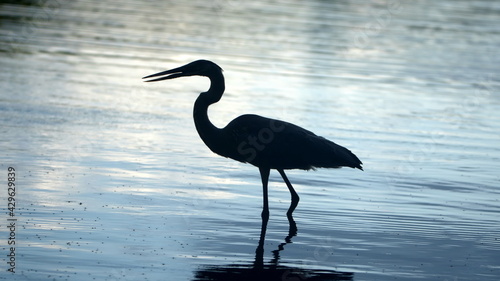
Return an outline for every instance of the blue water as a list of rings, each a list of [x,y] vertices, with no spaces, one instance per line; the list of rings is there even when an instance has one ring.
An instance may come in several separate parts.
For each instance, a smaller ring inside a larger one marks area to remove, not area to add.
[[[242,280],[268,277],[283,280],[496,280],[500,277],[500,187],[500,125],[499,36],[500,4],[495,1],[353,1],[347,2],[307,1],[240,2],[228,0],[207,1],[74,1],[68,3],[53,0],[0,3],[0,178],[3,183],[0,249],[2,259],[0,280]],[[258,168],[215,156],[198,137],[192,119],[192,107],[198,93],[208,89],[209,79],[194,77],[143,84],[141,77],[202,58],[216,61],[225,71],[227,94],[209,110],[211,120],[220,128],[242,113],[253,113],[292,122],[349,148],[363,161],[365,172],[349,169],[287,172],[302,200],[294,213],[297,230],[295,234],[286,217],[291,195],[277,172],[271,172],[269,197],[271,214],[265,237],[261,240],[262,193]],[[8,218],[16,218],[16,273],[7,273],[9,248]],[[10,217],[7,208],[7,167],[16,168],[15,216]],[[264,251],[257,251],[261,241]]]

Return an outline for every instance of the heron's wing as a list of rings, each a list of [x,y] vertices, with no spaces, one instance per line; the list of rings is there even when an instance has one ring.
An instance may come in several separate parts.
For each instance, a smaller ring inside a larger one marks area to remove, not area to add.
[[[236,153],[232,158],[244,162],[248,162],[260,167],[267,166],[271,168],[292,169],[310,169],[316,167],[322,167],[331,168],[345,166],[356,168],[361,168],[359,159],[347,149],[294,124],[274,119],[267,118],[256,115],[242,115],[234,120],[226,126],[225,131],[231,134],[231,138],[233,142],[233,146],[237,148]]]

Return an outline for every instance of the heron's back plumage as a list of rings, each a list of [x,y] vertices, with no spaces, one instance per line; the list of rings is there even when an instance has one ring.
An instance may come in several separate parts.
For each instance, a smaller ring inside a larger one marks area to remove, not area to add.
[[[227,138],[233,142],[231,146],[238,148],[231,153],[224,156],[243,162],[247,162],[259,167],[267,167],[277,169],[303,169],[307,170],[317,168],[333,168],[348,167],[362,169],[361,165],[362,163],[352,152],[347,149],[296,125],[286,122],[274,119],[267,118],[256,115],[242,115],[229,123],[223,130],[227,134]]]

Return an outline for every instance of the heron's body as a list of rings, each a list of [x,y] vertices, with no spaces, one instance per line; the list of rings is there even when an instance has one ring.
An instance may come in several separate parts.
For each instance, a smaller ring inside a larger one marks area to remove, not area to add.
[[[206,142],[207,146],[215,153],[242,162],[246,162],[258,167],[274,169],[300,169],[307,170],[317,168],[338,168],[344,166],[361,168],[359,159],[347,149],[296,125],[286,122],[255,115],[242,115],[233,120],[225,128],[220,129],[227,139],[225,143],[230,145],[220,147]]]
[[[211,123],[208,117],[208,107],[212,104],[218,102],[224,93],[225,86],[221,68],[211,61],[199,60],[178,68],[145,77],[167,76],[147,81],[149,82],[175,78],[185,76],[199,75],[208,77],[211,81],[209,90],[200,94],[195,103],[193,115],[196,128],[202,140],[216,154],[242,162],[251,164],[259,168],[262,180],[264,193],[264,206],[263,217],[268,216],[267,185],[270,169],[278,170],[290,190],[292,197],[292,204],[288,212],[290,216],[298,203],[299,198],[286,176],[283,170],[290,169],[339,168],[344,166],[362,170],[361,162],[352,152],[347,149],[296,125],[287,122],[249,114],[240,116],[233,120],[225,128],[218,128]]]

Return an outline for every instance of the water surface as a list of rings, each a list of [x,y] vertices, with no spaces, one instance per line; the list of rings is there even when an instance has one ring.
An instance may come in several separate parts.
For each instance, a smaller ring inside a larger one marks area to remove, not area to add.
[[[499,35],[500,4],[495,1],[352,1],[348,2],[308,1],[239,2],[233,1],[75,1],[46,1],[5,1],[0,4],[0,95],[2,207],[7,206],[7,168],[16,168],[16,274],[7,273],[8,265],[3,260],[1,280],[239,280],[269,277],[282,280],[494,280],[500,276],[499,185],[500,154]],[[227,92],[219,103],[210,107],[210,118],[220,128],[242,113],[254,113],[295,123],[351,149],[364,163],[365,172],[349,169],[287,172],[302,200],[294,214],[297,230],[293,231],[286,217],[290,196],[278,173],[272,172],[269,197],[271,215],[264,240],[260,240],[262,196],[258,168],[215,156],[198,137],[192,119],[192,105],[198,93],[208,89],[208,79],[195,77],[145,84],[139,78],[202,58],[212,60],[224,68]],[[8,234],[2,226],[1,255],[6,259]],[[6,224],[8,216],[2,216],[0,225]]]

